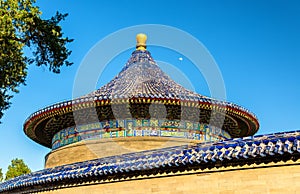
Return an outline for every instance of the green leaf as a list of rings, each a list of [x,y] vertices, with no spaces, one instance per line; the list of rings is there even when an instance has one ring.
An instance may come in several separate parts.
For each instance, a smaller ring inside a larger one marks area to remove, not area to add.
[[[18,92],[17,88],[21,85],[25,85],[27,74],[27,66],[31,64],[35,64],[38,66],[47,66],[49,70],[55,73],[60,73],[60,68],[63,66],[70,66],[72,63],[67,60],[71,52],[66,46],[73,40],[63,36],[62,28],[58,24],[67,17],[67,14],[62,14],[58,12],[52,17],[47,20],[41,18],[41,12],[38,7],[34,5],[35,0],[0,0],[0,96],[0,120],[3,115],[3,111],[9,108],[11,99],[14,93]],[[33,51],[31,57],[24,55],[23,51],[26,46]]]
[[[7,169],[5,180],[9,180],[10,179],[21,175],[30,173],[31,171],[27,165],[26,165],[22,159],[19,159],[17,158],[12,160],[10,165],[8,167],[8,171]]]

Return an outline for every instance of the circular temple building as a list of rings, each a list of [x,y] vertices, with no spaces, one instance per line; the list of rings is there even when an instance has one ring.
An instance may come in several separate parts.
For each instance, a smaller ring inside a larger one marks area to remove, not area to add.
[[[175,82],[161,70],[152,57],[150,52],[146,50],[146,34],[138,34],[136,49],[132,54],[130,58],[118,75],[114,77],[111,81],[97,90],[80,98],[52,105],[34,113],[27,119],[24,125],[24,130],[27,136],[38,143],[52,149],[46,158],[46,168],[64,164],[102,157],[157,148],[196,142],[208,142],[252,135],[256,133],[259,127],[258,121],[254,114],[239,106],[231,103],[216,100],[188,90]],[[76,156],[72,153],[76,151]]]
[[[212,187],[220,189],[215,192],[230,192],[239,188],[242,193],[250,188],[259,191],[271,192],[261,183],[270,180],[269,184],[277,191],[293,183],[289,171],[299,171],[300,131],[254,136],[259,127],[259,122],[253,113],[238,105],[210,98],[186,89],[174,81],[160,69],[146,48],[146,35],[138,33],[136,49],[120,72],[108,83],[90,94],[68,101],[55,104],[38,111],[29,116],[24,125],[24,131],[29,138],[38,143],[51,149],[45,158],[45,169],[15,178],[0,184],[0,193],[32,193],[36,192],[57,193],[189,193],[210,193]],[[279,181],[272,181],[279,174],[289,182]]]

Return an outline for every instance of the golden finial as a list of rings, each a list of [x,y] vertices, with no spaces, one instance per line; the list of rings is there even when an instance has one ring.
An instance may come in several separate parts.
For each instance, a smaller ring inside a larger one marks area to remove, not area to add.
[[[136,46],[136,50],[146,50],[146,46],[147,48],[146,44],[147,36],[145,34],[141,33],[140,33],[138,34],[137,34],[136,38],[137,42]]]

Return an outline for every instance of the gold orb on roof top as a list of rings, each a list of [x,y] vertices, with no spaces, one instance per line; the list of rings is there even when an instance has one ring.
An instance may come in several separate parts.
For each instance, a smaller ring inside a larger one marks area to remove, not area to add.
[[[146,47],[146,45],[147,35],[142,33],[138,33],[140,34],[137,34],[136,38],[137,42],[136,46],[136,50],[146,50],[147,45]]]

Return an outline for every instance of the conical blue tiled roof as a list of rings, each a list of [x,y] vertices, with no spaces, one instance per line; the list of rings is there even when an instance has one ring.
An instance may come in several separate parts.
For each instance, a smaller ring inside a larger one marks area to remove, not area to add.
[[[130,58],[118,75],[112,79],[109,83],[103,86],[99,89],[86,96],[98,97],[98,96],[109,99],[116,98],[122,98],[143,97],[150,98],[185,99],[191,99],[198,100],[205,97],[181,86],[171,79],[168,75],[163,72],[153,59],[149,51],[145,50],[146,51],[135,50],[132,54]],[[205,98],[210,99],[206,97]]]
[[[85,124],[102,121],[115,120],[117,111],[118,117],[125,119],[130,118],[149,119],[152,117],[149,113],[149,105],[160,103],[165,106],[167,114],[166,118],[156,118],[159,119],[179,120],[183,118],[188,121],[210,124],[223,129],[233,137],[241,137],[255,134],[259,128],[259,124],[255,115],[246,109],[235,104],[213,99],[196,93],[185,88],[178,84],[162,71],[151,56],[150,52],[145,49],[145,44],[141,43],[138,49],[134,51],[128,61],[117,76],[114,77],[110,82],[93,92],[76,99],[55,104],[40,110],[32,114],[26,121],[24,125],[24,131],[33,140],[47,147],[51,147],[51,141],[54,135],[60,130],[79,124]],[[119,110],[113,111],[113,104],[118,104]],[[129,107],[130,112],[125,114],[124,108]],[[93,115],[95,111],[90,111],[91,108],[96,109],[97,115]],[[74,111],[78,117],[74,118]]]

